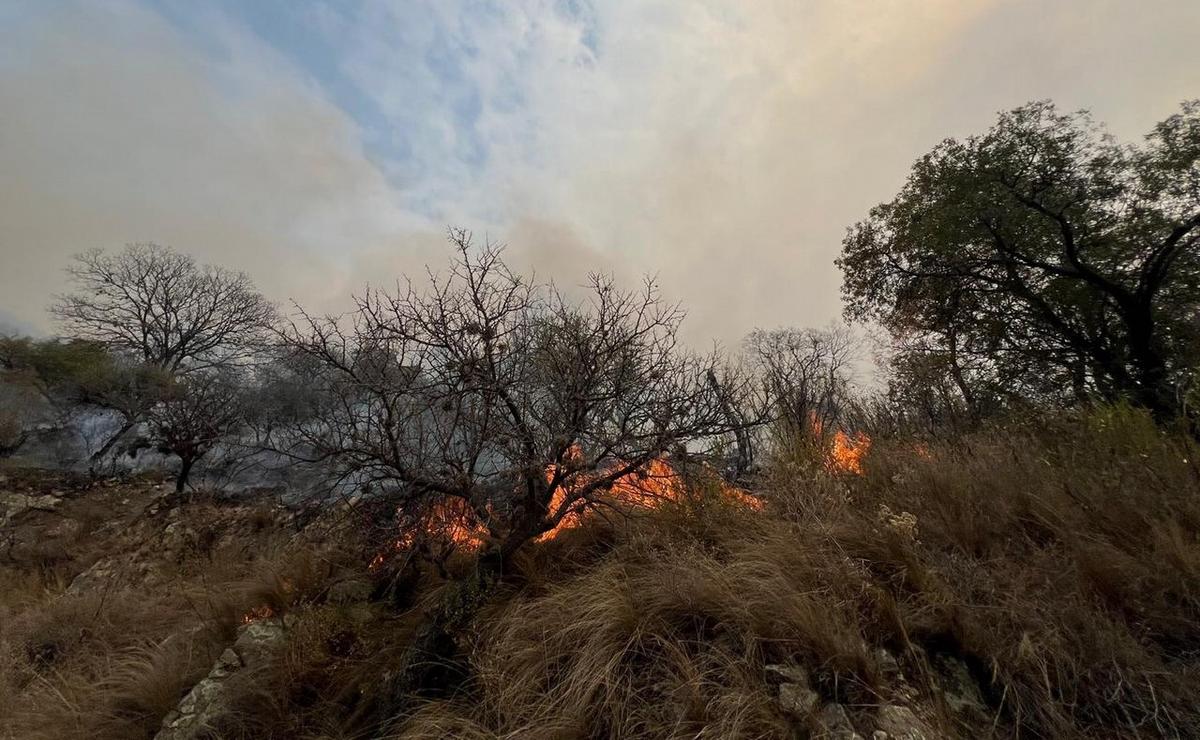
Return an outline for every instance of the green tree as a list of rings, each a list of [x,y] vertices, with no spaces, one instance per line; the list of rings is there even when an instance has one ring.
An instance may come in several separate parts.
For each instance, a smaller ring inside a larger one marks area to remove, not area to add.
[[[962,140],[947,139],[918,161],[899,194],[848,231],[838,263],[845,273],[844,294],[850,319],[880,321],[905,351],[931,354],[974,411],[985,405],[977,389],[1045,402],[1066,403],[1092,398],[1127,398],[1166,420],[1181,414],[1183,393],[1195,369],[1200,336],[1200,256],[1200,101],[1193,101],[1155,127],[1139,146],[1116,142],[1085,113],[1060,114],[1051,102],[1035,102],[1003,114],[988,132]]]

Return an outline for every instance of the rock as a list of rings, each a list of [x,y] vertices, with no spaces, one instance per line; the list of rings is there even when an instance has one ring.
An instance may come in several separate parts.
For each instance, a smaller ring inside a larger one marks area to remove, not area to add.
[[[111,558],[101,558],[73,578],[65,593],[72,595],[76,595],[112,584],[117,571],[117,562]]]
[[[38,495],[9,492],[0,493],[0,526],[4,525],[20,514],[30,510],[34,510],[52,512],[56,510],[63,501],[60,497],[49,494]]]
[[[840,703],[832,702],[823,707],[818,715],[818,720],[823,733],[823,737],[835,740],[863,740],[862,736],[857,733],[844,708]]]
[[[768,678],[776,683],[788,683],[797,684],[804,687],[810,687],[810,681],[808,672],[803,668],[799,666],[787,664],[769,664],[764,666],[764,670]]]
[[[275,618],[254,621],[242,627],[232,649],[241,660],[244,665],[260,661],[269,656],[277,645],[285,637],[286,629],[283,621]]]
[[[873,656],[875,661],[881,672],[885,677],[892,678],[900,675],[901,671],[897,657],[890,651],[883,647],[873,650]]]
[[[880,730],[875,730],[872,734],[872,740],[888,740],[888,736],[887,732]]]
[[[943,656],[935,659],[934,664],[940,675],[939,690],[948,707],[955,713],[972,715],[983,717],[988,713],[977,683],[964,662],[952,657]]]
[[[915,715],[909,708],[895,705],[884,705],[878,709],[876,719],[878,730],[885,732],[888,739],[901,740],[936,740],[937,736],[932,729]]]
[[[336,582],[330,586],[326,595],[327,601],[336,604],[344,604],[362,602],[369,599],[374,589],[373,583],[364,579],[348,579]]]
[[[193,686],[177,707],[165,717],[155,740],[195,740],[209,736],[215,720],[219,719],[226,710],[224,694],[227,680],[242,669],[268,659],[285,637],[286,629],[282,621],[277,619],[264,619],[242,627],[234,644],[220,655],[208,674]]]
[[[784,683],[779,686],[779,703],[784,712],[798,719],[804,719],[811,715],[821,701],[818,694],[805,686],[791,683]]]

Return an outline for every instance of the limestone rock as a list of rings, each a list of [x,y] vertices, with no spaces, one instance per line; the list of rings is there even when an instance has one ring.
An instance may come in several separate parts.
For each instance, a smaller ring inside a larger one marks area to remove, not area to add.
[[[63,501],[60,497],[50,494],[28,494],[12,492],[0,492],[0,526],[4,525],[19,515],[29,510],[50,511],[55,511]]]
[[[965,663],[960,660],[949,657],[942,657],[935,660],[935,665],[940,675],[939,690],[948,707],[954,712],[960,714],[971,714],[982,717],[987,715],[987,711],[978,685]]]
[[[764,670],[769,680],[778,683],[788,683],[797,684],[804,687],[810,687],[810,681],[808,672],[803,668],[799,666],[788,664],[769,664],[764,666]]]
[[[779,686],[779,702],[782,709],[791,716],[800,719],[808,717],[816,708],[821,700],[817,693],[806,687],[798,684],[784,683]]]
[[[831,702],[823,707],[818,715],[818,721],[823,731],[821,736],[833,740],[863,740],[862,736],[858,734],[850,720],[843,706],[835,702]]]
[[[264,619],[242,627],[235,643],[221,654],[208,674],[193,687],[176,708],[165,717],[155,740],[194,740],[203,737],[225,710],[225,689],[228,678],[244,668],[269,658],[286,635],[285,625],[279,619]]]
[[[879,730],[883,731],[890,740],[935,740],[939,737],[932,729],[915,715],[909,708],[895,705],[884,705],[877,710],[876,723]]]
[[[71,595],[76,595],[99,588],[112,583],[118,570],[118,563],[112,558],[101,558],[73,578],[66,592]]]

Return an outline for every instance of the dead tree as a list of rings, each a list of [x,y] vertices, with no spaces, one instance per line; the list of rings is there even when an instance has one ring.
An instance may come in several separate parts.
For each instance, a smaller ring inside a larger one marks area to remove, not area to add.
[[[50,310],[69,336],[102,344],[126,365],[138,365],[169,377],[239,364],[262,346],[275,313],[273,306],[258,293],[248,275],[209,265],[198,265],[190,256],[153,244],[133,244],[112,255],[97,249],[77,256],[67,270],[75,291],[58,297]],[[153,404],[119,403],[105,407],[122,415],[122,425],[92,457],[93,469],[126,433],[144,419],[144,411]]]
[[[637,291],[620,291],[608,277],[591,276],[589,301],[573,304],[551,286],[537,283],[509,270],[495,244],[474,248],[468,231],[450,231],[457,258],[447,275],[432,275],[423,291],[410,284],[394,293],[371,291],[357,300],[357,311],[341,320],[303,315],[283,334],[283,344],[308,365],[318,400],[307,422],[274,435],[274,448],[333,467],[343,479],[388,492],[399,507],[417,507],[434,500],[461,500],[487,527],[492,545],[481,555],[476,572],[431,619],[427,633],[413,648],[435,652],[455,626],[470,615],[520,547],[553,528],[580,505],[603,505],[603,495],[617,481],[675,450],[699,451],[702,444],[740,428],[726,412],[724,396],[741,394],[746,388],[713,354],[697,355],[678,346],[677,331],[683,312],[663,299],[650,280]],[[400,694],[423,681],[412,674],[398,683]]]
[[[245,383],[231,369],[191,373],[177,378],[162,400],[153,406],[148,413],[150,436],[147,441],[161,452],[177,456],[180,460],[180,469],[176,479],[175,492],[184,492],[194,465],[218,444],[231,438],[244,425],[243,404]]]
[[[138,357],[141,361],[177,373],[226,363],[257,348],[274,316],[274,308],[258,293],[248,275],[209,265],[198,265],[190,256],[153,244],[134,244],[113,255],[96,250],[77,255],[67,271],[76,291],[59,297],[50,310],[71,336],[94,341]]]
[[[774,417],[790,434],[812,434],[814,429],[830,429],[840,421],[849,401],[850,372],[853,355],[853,343],[849,332],[842,328],[822,330],[789,328],[769,331],[757,330],[748,336],[744,344],[744,352],[752,372],[765,387],[774,408]]]
[[[476,251],[467,232],[452,231],[458,258],[448,275],[431,277],[428,291],[409,286],[395,295],[374,290],[361,297],[349,322],[303,315],[283,335],[284,345],[315,368],[310,382],[320,385],[320,407],[311,411],[316,422],[290,427],[287,439],[276,433],[275,445],[332,466],[347,478],[391,491],[398,502],[448,496],[465,500],[493,530],[505,560],[529,539],[552,529],[575,501],[597,497],[617,480],[675,449],[734,432],[740,425],[727,414],[725,396],[746,390],[713,355],[696,355],[679,348],[676,332],[683,311],[662,300],[653,282],[634,292],[619,291],[608,278],[592,276],[590,302],[574,305],[551,287],[533,283],[509,270],[492,244]],[[710,372],[724,376],[719,385],[708,382]]]

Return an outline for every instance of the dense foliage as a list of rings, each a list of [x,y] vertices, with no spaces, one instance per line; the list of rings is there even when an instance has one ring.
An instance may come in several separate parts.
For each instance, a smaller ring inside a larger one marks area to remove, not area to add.
[[[912,356],[932,357],[961,395],[961,400],[976,413],[1015,397],[1057,403],[1128,398],[1165,420],[1183,413],[1200,346],[1200,102],[1185,103],[1181,111],[1158,124],[1140,146],[1119,144],[1083,114],[1060,114],[1051,103],[1041,101],[1004,114],[988,132],[962,140],[947,140],[917,162],[901,192],[848,231],[840,261],[849,317],[879,320],[893,335],[910,370],[922,364]]]

